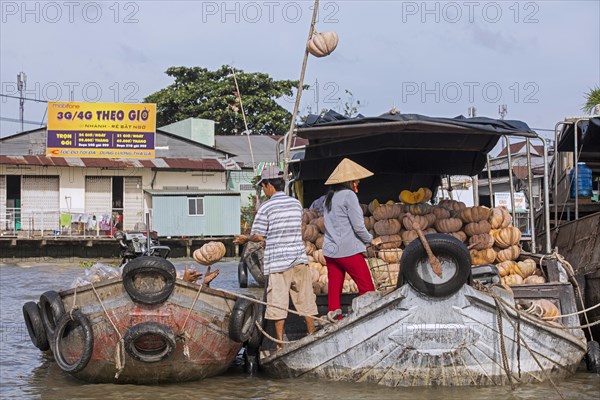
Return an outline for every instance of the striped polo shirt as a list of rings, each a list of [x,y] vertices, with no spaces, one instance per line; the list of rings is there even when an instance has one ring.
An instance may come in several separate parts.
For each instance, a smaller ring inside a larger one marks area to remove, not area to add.
[[[271,198],[261,205],[254,219],[251,234],[257,234],[265,237],[266,243],[264,258],[264,274],[282,272],[298,264],[308,264],[305,248],[302,238],[301,220],[302,216],[302,207],[299,201],[281,192],[276,192]]]

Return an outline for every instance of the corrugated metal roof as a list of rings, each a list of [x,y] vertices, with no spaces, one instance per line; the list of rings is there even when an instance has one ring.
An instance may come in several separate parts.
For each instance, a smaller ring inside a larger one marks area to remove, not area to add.
[[[240,193],[235,191],[224,190],[198,189],[146,189],[145,192],[153,196],[158,196],[197,195],[240,195]]]
[[[5,165],[23,165],[56,166],[89,167],[112,168],[142,168],[173,169],[223,171],[226,170],[217,159],[202,159],[196,160],[188,159],[166,158],[161,158],[145,160],[129,159],[113,159],[91,158],[65,158],[38,156],[8,156],[0,155],[0,164]]]

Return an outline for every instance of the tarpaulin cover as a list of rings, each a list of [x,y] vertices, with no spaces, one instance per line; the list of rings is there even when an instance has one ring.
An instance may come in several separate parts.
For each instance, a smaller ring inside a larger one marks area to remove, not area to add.
[[[433,190],[440,184],[440,175],[476,175],[485,167],[487,153],[493,149],[502,135],[528,137],[535,137],[535,133],[523,122],[479,118],[436,118],[413,114],[387,114],[377,117],[348,118],[331,111],[322,116],[309,116],[305,124],[297,130],[298,136],[309,139],[304,158],[300,163],[290,164],[296,178],[304,181],[304,191],[305,207],[327,190],[323,183],[342,159],[347,157],[374,172],[374,176],[361,181],[359,195],[360,202],[367,202],[376,197],[381,201],[393,200],[397,201],[399,192],[404,189],[415,190],[419,187],[428,187]]]

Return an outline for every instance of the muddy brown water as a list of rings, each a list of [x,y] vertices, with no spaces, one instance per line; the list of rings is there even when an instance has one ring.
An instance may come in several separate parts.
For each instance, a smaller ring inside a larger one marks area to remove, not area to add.
[[[78,380],[61,371],[51,358],[46,357],[32,345],[22,317],[22,305],[28,301],[36,301],[43,292],[50,289],[57,290],[69,287],[75,278],[83,275],[83,269],[77,260],[62,261],[34,260],[0,264],[0,399],[221,399],[345,399],[412,399],[479,400],[491,398],[512,399],[561,399],[549,383],[520,386],[513,391],[508,387],[422,388],[389,388],[371,384],[329,382],[304,379],[272,379],[265,375],[251,376],[244,374],[240,359],[223,375],[201,381],[182,384],[144,385],[89,384]],[[581,371],[565,381],[557,382],[564,399],[591,400],[600,400],[600,376]],[[239,290],[237,282],[237,262],[229,261],[218,264],[223,272],[211,286],[240,292],[260,294],[261,290],[256,286]],[[183,260],[173,260],[178,270],[195,263]]]

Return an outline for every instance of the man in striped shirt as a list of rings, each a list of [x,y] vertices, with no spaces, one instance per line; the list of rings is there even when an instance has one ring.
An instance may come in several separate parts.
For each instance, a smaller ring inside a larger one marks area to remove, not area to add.
[[[290,296],[297,311],[305,316],[308,334],[313,333],[315,328],[313,316],[317,314],[316,297],[313,291],[311,274],[308,266],[308,262],[302,237],[301,221],[302,215],[302,207],[298,200],[286,195],[283,191],[285,184],[282,171],[278,168],[273,166],[263,169],[259,183],[269,200],[262,204],[255,217],[250,235],[237,235],[234,243],[243,244],[249,241],[257,242],[265,240],[266,244],[264,256],[264,273],[268,277],[266,319],[275,321],[276,334],[279,341],[283,341],[284,325],[289,305]],[[278,342],[278,351],[282,346]]]

